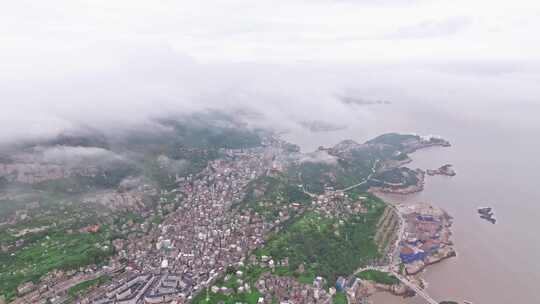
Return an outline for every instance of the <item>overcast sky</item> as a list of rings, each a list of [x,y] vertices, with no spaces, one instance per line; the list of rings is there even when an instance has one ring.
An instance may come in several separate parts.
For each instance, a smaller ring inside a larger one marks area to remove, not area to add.
[[[363,99],[388,99],[395,103],[416,101],[441,106],[450,101],[482,105],[498,101],[532,103],[538,102],[540,61],[540,1],[512,1],[454,0],[450,1],[408,0],[280,0],[264,1],[242,0],[122,1],[98,0],[32,1],[19,0],[3,3],[0,13],[0,140],[49,134],[82,123],[108,127],[133,123],[165,113],[211,107],[252,107],[265,110],[269,116],[287,118],[293,121],[315,118],[325,120],[366,118],[370,114],[362,110],[352,111],[335,97],[350,94]]]

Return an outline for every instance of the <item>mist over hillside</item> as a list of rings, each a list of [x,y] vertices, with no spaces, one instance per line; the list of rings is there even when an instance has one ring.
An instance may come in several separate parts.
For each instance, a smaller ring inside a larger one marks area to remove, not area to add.
[[[58,63],[52,74],[36,74],[23,80],[16,77],[6,78],[0,92],[2,108],[0,115],[0,144],[24,140],[40,140],[54,137],[61,133],[81,132],[91,130],[113,135],[134,129],[157,129],[167,127],[156,123],[158,119],[171,115],[181,116],[207,110],[216,110],[237,116],[254,126],[282,130],[300,130],[313,127],[311,121],[318,125],[346,127],[358,121],[373,122],[377,117],[375,113],[377,107],[406,108],[449,116],[453,119],[484,119],[478,113],[488,113],[492,120],[504,120],[508,109],[525,107],[536,103],[538,88],[535,84],[538,74],[534,63],[526,67],[517,63],[514,69],[493,73],[479,73],[467,70],[452,70],[445,65],[434,63],[411,63],[379,64],[305,63],[283,64],[250,62],[230,63],[203,63],[165,45],[121,46],[110,44],[111,49],[95,46],[80,51],[80,57],[72,58],[61,52],[51,54],[50,61]],[[17,65],[12,75],[27,75],[28,71]],[[36,70],[49,69],[44,61],[34,61]],[[452,67],[466,66],[474,70],[475,63],[456,63]],[[458,115],[455,108],[464,109]],[[491,91],[490,87],[505,89]],[[387,100],[392,104],[378,103]]]

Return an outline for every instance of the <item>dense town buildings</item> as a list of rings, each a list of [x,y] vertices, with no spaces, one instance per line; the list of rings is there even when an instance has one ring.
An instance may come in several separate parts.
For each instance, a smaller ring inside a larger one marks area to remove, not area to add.
[[[288,260],[276,261],[263,256],[259,266],[264,269],[257,281],[250,284],[244,281],[233,288],[215,283],[232,269],[242,269],[248,255],[264,245],[271,231],[294,214],[300,214],[308,210],[326,218],[341,219],[369,212],[364,203],[366,197],[353,195],[326,185],[323,194],[316,195],[306,191],[302,185],[295,185],[308,196],[308,203],[290,202],[276,209],[277,218],[270,220],[251,208],[233,208],[245,198],[249,183],[261,177],[278,175],[292,162],[290,145],[271,137],[260,147],[245,149],[221,149],[219,158],[210,161],[200,173],[183,176],[175,176],[175,188],[159,191],[147,185],[126,188],[114,193],[107,192],[89,200],[120,202],[112,204],[116,209],[132,210],[142,203],[146,195],[159,195],[159,203],[172,203],[153,211],[140,210],[146,219],[160,217],[157,223],[129,221],[121,227],[127,232],[123,238],[115,239],[111,244],[116,253],[105,266],[93,266],[59,274],[49,280],[43,280],[38,284],[24,284],[19,287],[19,298],[12,303],[66,303],[72,301],[103,304],[185,303],[204,290],[225,295],[248,292],[254,289],[261,293],[260,303],[331,303],[336,292],[346,293],[349,298],[364,301],[370,285],[355,277],[346,278],[340,277],[337,282],[326,282],[319,276],[311,283],[301,282],[290,276],[282,276],[272,273],[278,267],[286,267]],[[406,271],[410,274],[420,271],[417,262],[432,263],[439,254],[445,252],[449,241],[449,218],[438,210],[425,206],[406,211],[406,241],[400,248],[400,258],[406,265]],[[393,212],[387,211],[379,224],[385,228],[376,236],[393,251],[391,235],[397,232],[399,221]],[[111,278],[82,296],[74,297],[67,292],[82,282],[104,278]],[[103,227],[93,223],[80,229],[85,233],[97,233]],[[365,184],[374,174],[378,162],[374,162],[370,175],[357,185]]]

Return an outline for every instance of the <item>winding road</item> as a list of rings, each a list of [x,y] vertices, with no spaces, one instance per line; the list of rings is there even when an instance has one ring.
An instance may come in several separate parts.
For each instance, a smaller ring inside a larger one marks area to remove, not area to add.
[[[357,269],[353,274],[356,274],[366,270],[375,270],[390,273],[406,286],[412,290],[419,296],[423,298],[428,304],[440,304],[428,295],[425,291],[402,275],[401,275],[395,270],[399,268],[399,243],[404,237],[406,223],[398,207],[391,203],[387,203],[390,208],[392,208],[397,215],[400,223],[399,227],[398,236],[394,245],[394,250],[391,254],[389,263],[385,266],[368,266]],[[372,180],[373,175],[377,172],[376,168],[380,160],[377,160],[371,169],[372,172],[362,181],[358,183],[342,189],[341,191],[345,192],[361,186]],[[302,186],[303,192],[313,198],[317,197],[317,195],[309,192]]]

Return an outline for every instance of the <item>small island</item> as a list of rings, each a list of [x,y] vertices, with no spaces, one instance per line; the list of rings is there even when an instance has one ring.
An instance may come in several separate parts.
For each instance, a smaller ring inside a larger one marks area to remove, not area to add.
[[[482,207],[478,208],[478,213],[480,214],[480,218],[484,219],[485,220],[494,224],[496,223],[496,219],[495,216],[491,207]]]
[[[450,176],[454,176],[457,174],[456,173],[451,164],[446,164],[437,169],[429,169],[427,170],[427,174],[431,176],[438,175]]]

